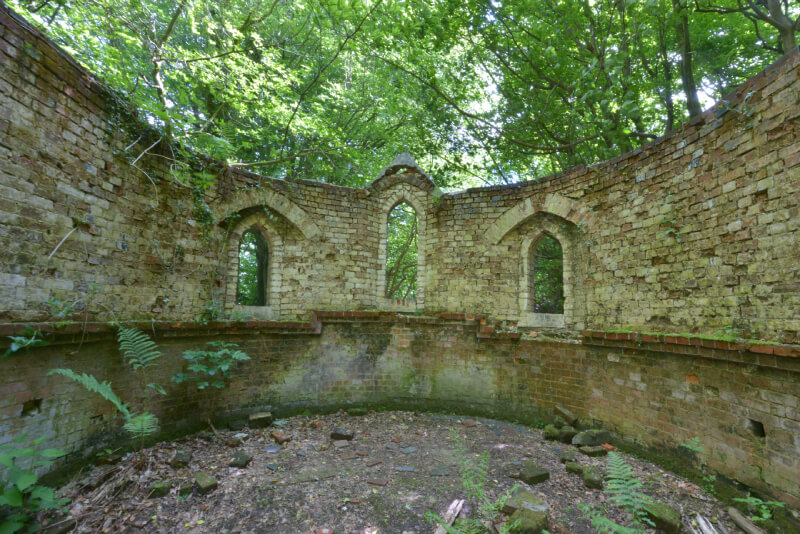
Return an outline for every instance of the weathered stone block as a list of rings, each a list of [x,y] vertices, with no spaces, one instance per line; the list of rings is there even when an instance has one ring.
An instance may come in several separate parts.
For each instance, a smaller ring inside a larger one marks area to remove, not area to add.
[[[230,467],[243,468],[247,467],[252,460],[252,456],[242,451],[237,451],[234,455],[232,459],[229,464]]]
[[[148,498],[160,498],[165,496],[168,494],[171,487],[171,482],[167,481],[162,481],[154,483],[150,487],[148,493]]]
[[[210,492],[217,488],[218,484],[217,480],[210,475],[204,472],[197,472],[194,477],[194,482],[195,486],[200,494],[205,494]]]
[[[671,534],[678,534],[681,530],[682,523],[681,518],[681,514],[679,510],[665,503],[654,501],[645,504],[645,511],[648,517],[654,524],[658,530]]]
[[[179,468],[187,466],[190,462],[192,458],[192,451],[185,449],[180,449],[175,451],[175,452],[169,461],[169,465],[174,468]]]
[[[583,481],[586,486],[590,488],[597,489],[603,489],[603,480],[601,475],[599,471],[596,467],[592,466],[584,466],[581,473]]]
[[[559,459],[561,463],[574,462],[576,461],[576,456],[574,451],[569,449],[559,451]]]
[[[516,478],[530,485],[534,485],[548,480],[550,475],[548,471],[538,466],[532,462],[527,462],[518,470],[514,470],[508,475],[512,478]]]
[[[570,461],[565,464],[566,472],[573,474],[582,474],[583,470],[582,466],[576,462]]]
[[[559,434],[559,429],[554,425],[547,425],[544,429],[544,439],[552,441],[558,440]]]
[[[519,509],[523,509],[535,512],[541,512],[548,513],[549,507],[547,504],[530,491],[518,491],[508,499],[507,499],[502,509],[502,512],[507,515],[511,515]]]
[[[577,435],[577,430],[570,426],[566,425],[559,429],[558,434],[558,441],[562,443],[568,444],[572,442],[573,438]]]
[[[599,446],[584,446],[579,448],[580,452],[587,456],[594,457],[598,457],[607,455],[608,451],[605,447]]]
[[[520,508],[511,515],[509,519],[510,522],[518,521],[518,526],[514,532],[518,534],[539,534],[548,527],[548,517],[546,512],[532,511],[522,508]]]
[[[270,426],[273,422],[273,416],[271,412],[258,412],[249,416],[248,420],[250,428],[265,428]]]
[[[574,426],[577,421],[577,416],[573,414],[570,410],[559,404],[554,407],[555,413],[563,417],[567,424]]]
[[[606,443],[610,443],[613,439],[613,434],[607,430],[603,429],[592,429],[587,431],[579,432],[572,440],[572,444],[579,447],[584,446],[597,446]]]
[[[341,428],[337,428],[330,434],[330,438],[335,441],[344,440],[351,441],[354,437],[354,431]]]

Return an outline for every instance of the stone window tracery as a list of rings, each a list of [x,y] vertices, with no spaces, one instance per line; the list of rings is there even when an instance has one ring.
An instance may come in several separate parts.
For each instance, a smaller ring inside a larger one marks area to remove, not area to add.
[[[528,218],[520,229],[519,326],[525,327],[561,328],[580,329],[585,326],[585,298],[583,286],[584,266],[579,237],[580,233],[574,223],[552,213],[538,212]]]

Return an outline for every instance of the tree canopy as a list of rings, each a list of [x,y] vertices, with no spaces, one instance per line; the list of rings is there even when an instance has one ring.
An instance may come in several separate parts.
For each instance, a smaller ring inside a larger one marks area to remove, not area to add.
[[[178,163],[189,153],[205,154],[234,167],[246,167],[274,177],[316,179],[349,186],[362,186],[399,152],[410,152],[442,188],[532,180],[577,164],[593,163],[631,149],[681,124],[794,46],[800,18],[800,0],[370,0],[10,0],[10,6],[26,15],[115,91],[156,135],[144,148],[158,146]],[[134,162],[142,149],[128,154]]]

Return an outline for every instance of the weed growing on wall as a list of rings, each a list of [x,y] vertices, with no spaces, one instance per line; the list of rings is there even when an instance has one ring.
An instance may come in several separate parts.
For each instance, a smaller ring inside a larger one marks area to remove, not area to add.
[[[246,353],[238,349],[238,345],[222,341],[214,341],[206,344],[209,349],[186,350],[182,356],[188,363],[187,372],[181,372],[172,377],[172,381],[177,383],[194,382],[198,390],[204,390],[208,388],[220,390],[226,387],[231,376],[233,368],[237,362],[249,360],[250,358]],[[212,391],[211,398],[210,415],[214,415],[217,396]],[[209,425],[214,428],[209,419]]]
[[[235,362],[249,360],[249,356],[238,348],[237,344],[221,341],[207,342],[207,346],[216,350],[186,350],[182,357],[189,362],[188,370],[192,373],[179,373],[171,379],[177,383],[189,381],[196,382],[198,389],[202,390],[208,387],[222,389],[226,387],[226,381],[232,377],[232,368]]]
[[[87,390],[97,393],[115,406],[125,419],[124,429],[135,439],[139,439],[142,448],[144,438],[157,432],[159,428],[157,417],[147,410],[148,404],[148,390],[153,390],[161,394],[166,394],[161,385],[147,382],[147,369],[153,367],[161,354],[154,342],[145,334],[137,330],[119,327],[118,339],[123,357],[137,374],[144,394],[140,413],[133,412],[112,390],[110,382],[100,382],[92,375],[84,373],[79,374],[69,369],[52,369],[47,375],[57,374],[66,377],[83,385]]]
[[[212,300],[209,300],[205,305],[201,314],[197,321],[198,324],[206,325],[211,322],[219,321],[223,317],[221,308]]]
[[[22,531],[30,532],[39,530],[39,526],[33,522],[37,513],[42,510],[61,508],[68,501],[64,499],[57,499],[52,488],[37,484],[39,478],[33,471],[38,467],[47,467],[52,465],[54,459],[65,455],[62,451],[55,449],[36,450],[36,446],[42,443],[45,438],[41,437],[25,445],[25,435],[13,439],[12,444],[0,445],[0,465],[4,468],[3,475],[0,479],[0,534],[11,534]],[[20,459],[25,466],[17,465]]]
[[[125,419],[124,429],[130,433],[134,438],[143,438],[154,433],[158,430],[158,421],[156,416],[147,412],[137,414],[131,411],[125,403],[114,392],[109,381],[100,382],[94,376],[84,373],[79,374],[69,369],[56,368],[49,371],[48,375],[57,374],[68,378],[81,384],[88,390],[98,394],[108,401],[112,403]]]
[[[41,333],[28,326],[21,336],[9,336],[7,337],[13,341],[9,347],[0,357],[1,360],[14,353],[22,351],[39,346],[46,346],[49,344],[42,339],[41,338]]]
[[[147,396],[147,390],[151,389],[163,395],[165,391],[160,385],[147,382],[147,370],[156,364],[156,360],[160,358],[162,354],[158,349],[156,344],[145,334],[135,329],[120,327],[118,333],[119,348],[122,353],[125,360],[139,376],[142,389]]]

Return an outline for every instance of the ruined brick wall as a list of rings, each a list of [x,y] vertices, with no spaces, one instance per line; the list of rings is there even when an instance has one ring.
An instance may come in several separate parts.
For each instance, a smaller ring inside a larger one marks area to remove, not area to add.
[[[577,235],[574,261],[582,270],[574,300],[590,328],[630,328],[636,330],[712,333],[735,328],[748,337],[761,337],[792,343],[799,342],[800,250],[800,56],[796,52],[747,83],[720,105],[685,125],[681,130],[623,156],[591,167],[573,169],[538,183],[478,189],[445,196],[437,213],[438,245],[431,264],[429,305],[435,308],[477,311],[513,321],[525,318],[518,297],[524,289],[525,241],[541,231],[540,212],[558,214]]]
[[[138,152],[122,153],[131,140],[119,134],[120,117],[106,92],[63,52],[3,9],[0,121],[0,213],[1,217],[0,307],[4,322],[47,320],[48,298],[88,308],[88,318],[145,318],[185,320],[207,315],[289,319],[307,317],[314,309],[392,309],[472,312],[525,327],[612,328],[713,334],[734,329],[749,337],[797,343],[800,258],[800,129],[800,55],[793,53],[749,82],[722,104],[664,138],[613,160],[587,168],[576,168],[538,182],[469,190],[440,197],[428,177],[418,174],[389,174],[364,189],[347,189],[309,180],[289,183],[231,171],[205,197],[213,220],[205,225],[188,189],[179,186],[162,157],[142,158],[134,169],[129,163]],[[384,298],[385,229],[387,212],[402,199],[414,206],[420,221],[420,288],[417,300],[400,307]],[[542,317],[529,310],[527,260],[531,243],[544,232],[557,236],[565,248],[566,308],[562,317]],[[238,237],[257,224],[270,244],[271,262],[268,307],[241,309],[235,304]]]
[[[88,306],[89,320],[96,316],[111,317],[110,310],[120,317],[188,317],[189,310],[199,310],[208,297],[209,278],[205,275],[216,267],[201,246],[197,228],[185,223],[193,211],[189,190],[169,186],[170,181],[160,181],[156,189],[145,176],[117,155],[123,140],[115,138],[118,125],[110,112],[109,95],[65,53],[9,13],[5,5],[0,6],[0,250],[0,322],[18,322],[50,319],[51,307],[44,302],[52,298],[68,304],[77,302],[75,319],[83,318],[83,308]],[[169,173],[153,161],[147,163],[156,179]]]
[[[167,435],[202,426],[211,402],[188,386],[172,383],[169,378],[182,369],[181,352],[220,337],[239,344],[253,359],[238,365],[229,388],[220,392],[216,402],[218,413],[233,419],[270,408],[279,416],[311,410],[348,408],[354,406],[452,411],[527,422],[542,421],[558,403],[579,415],[583,424],[599,424],[615,430],[623,440],[669,453],[697,436],[704,450],[701,460],[728,477],[777,496],[796,508],[800,503],[797,474],[800,469],[800,392],[797,387],[800,370],[800,348],[787,346],[776,354],[770,346],[751,348],[725,342],[651,336],[644,339],[626,335],[595,332],[578,343],[524,340],[515,334],[492,333],[477,320],[455,315],[436,318],[399,316],[380,312],[330,312],[317,315],[316,323],[287,325],[258,322],[245,327],[222,323],[202,326],[161,325],[154,333],[164,355],[148,378],[164,386],[167,395],[154,397],[150,408],[157,414]],[[137,379],[125,367],[108,326],[83,337],[78,329],[52,337],[53,344],[4,361],[0,390],[0,433],[7,438],[24,433],[48,438],[47,444],[69,451],[73,461],[124,439],[110,404],[60,376],[45,376],[49,368],[66,367],[112,381],[115,391],[136,409],[141,395]]]
[[[347,405],[356,402],[536,417],[558,402],[643,444],[674,447],[695,436],[701,437],[712,468],[800,504],[791,475],[800,469],[798,363],[800,320],[800,139],[800,54],[791,54],[742,87],[728,101],[662,139],[616,159],[530,183],[441,194],[423,173],[390,173],[361,190],[310,181],[283,182],[240,172],[223,173],[205,198],[209,212],[198,211],[189,189],[179,186],[162,157],[144,157],[133,168],[119,116],[108,93],[52,43],[0,5],[0,352],[28,322],[45,333],[50,344],[0,361],[0,443],[22,433],[48,436],[48,443],[80,455],[108,438],[116,423],[104,402],[61,378],[44,376],[51,367],[70,367],[111,380],[124,399],[137,399],[136,381],[123,366],[106,321],[144,319],[166,351],[157,379],[169,389],[154,408],[170,430],[189,428],[206,400],[168,381],[181,368],[180,352],[221,336],[242,343],[255,360],[243,367],[219,407],[231,413],[274,407]],[[386,215],[399,200],[409,201],[420,218],[420,292],[416,302],[395,303],[383,298]],[[543,231],[558,238],[565,250],[565,314],[532,314],[529,303],[529,249]],[[248,309],[235,304],[238,236],[255,226],[266,235],[271,253],[268,306]],[[785,345],[732,345],[698,339],[587,333],[622,328],[631,330],[714,334],[735,330]],[[347,320],[352,309],[420,311],[434,319],[390,315],[386,320]],[[452,312],[483,313],[487,324],[453,318]],[[310,320],[314,309],[332,312],[314,322],[281,325],[274,321]],[[273,320],[207,325],[212,318]],[[74,305],[71,316],[53,308],[53,299]],[[747,429],[752,420],[765,426],[763,439]],[[545,335],[565,335],[571,342],[542,341]]]

